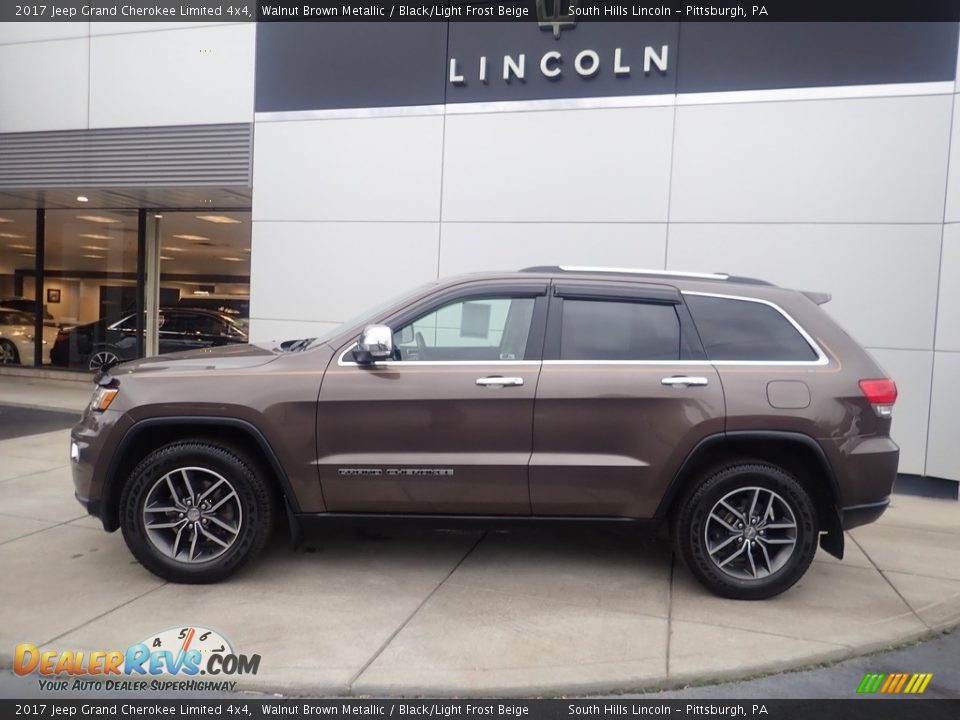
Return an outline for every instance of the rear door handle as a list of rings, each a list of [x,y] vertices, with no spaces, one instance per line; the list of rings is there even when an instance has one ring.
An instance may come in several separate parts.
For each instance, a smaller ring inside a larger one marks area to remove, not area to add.
[[[505,386],[519,386],[523,385],[523,378],[519,377],[488,376],[476,379],[476,385],[481,386],[488,386],[492,387]]]
[[[672,376],[662,378],[661,384],[667,386],[704,386],[708,385],[708,378],[701,376]]]

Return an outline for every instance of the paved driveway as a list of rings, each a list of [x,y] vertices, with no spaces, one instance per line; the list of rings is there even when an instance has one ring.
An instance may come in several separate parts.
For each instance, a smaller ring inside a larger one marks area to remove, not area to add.
[[[67,432],[59,431],[0,441],[0,608],[0,666],[11,666],[14,645],[23,641],[63,649],[120,649],[160,630],[190,623],[220,630],[240,652],[262,655],[260,674],[240,680],[239,689],[316,694],[523,694],[621,691],[739,677],[837,659],[901,643],[960,622],[960,507],[955,502],[898,496],[880,523],[853,531],[843,563],[821,554],[796,588],[773,600],[748,603],[710,597],[671,556],[666,547],[612,534],[568,530],[536,533],[407,532],[388,535],[334,532],[312,547],[293,551],[281,535],[261,558],[231,581],[215,586],[179,586],[158,580],[133,561],[119,533],[107,534],[74,502],[66,457]]]

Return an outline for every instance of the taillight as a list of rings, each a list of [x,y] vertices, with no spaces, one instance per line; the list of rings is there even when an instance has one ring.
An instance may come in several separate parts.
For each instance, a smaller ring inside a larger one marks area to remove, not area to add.
[[[55,339],[55,343],[68,342],[69,337],[66,331],[60,330],[57,334]]]
[[[859,385],[864,395],[872,406],[875,412],[879,417],[888,418],[892,416],[892,410],[898,395],[896,384],[891,378],[882,379],[863,379],[859,381]]]

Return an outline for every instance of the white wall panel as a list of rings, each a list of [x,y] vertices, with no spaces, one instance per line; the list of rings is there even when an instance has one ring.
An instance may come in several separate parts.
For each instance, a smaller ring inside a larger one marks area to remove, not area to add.
[[[253,122],[254,92],[255,27],[251,24],[233,25],[113,35],[94,35],[91,40],[90,61],[90,127],[152,126],[186,124]]]
[[[16,43],[88,37],[90,30],[90,23],[84,22],[5,22],[0,24],[0,44]]]
[[[960,95],[955,95],[952,128],[952,136],[949,157],[949,172],[946,199],[945,222],[960,222]]]
[[[444,165],[443,220],[540,221],[662,222],[666,220],[673,107],[648,107],[644,108],[453,115],[447,117]]]
[[[933,351],[913,351],[869,349],[870,353],[897,384],[898,394],[890,436],[901,447],[899,472],[910,474],[923,474],[926,445],[933,355]]]
[[[338,323],[315,322],[306,320],[276,320],[255,318],[250,319],[250,341],[255,343],[312,337],[321,337],[328,331],[338,325]]]
[[[677,109],[671,221],[942,222],[951,95],[934,96],[686,106]]]
[[[944,225],[943,245],[939,285],[939,298],[937,318],[936,350],[960,351],[960,223]],[[958,434],[960,436],[960,419],[957,420]]]
[[[394,296],[437,277],[438,223],[362,223],[266,222],[253,222],[251,276],[251,318],[282,320],[303,320],[328,323],[342,321]]]
[[[932,350],[941,226],[933,225],[708,224],[675,224],[670,225],[667,267],[672,270],[722,272],[758,277],[782,286],[832,293],[833,299],[823,307],[859,341],[866,346]]]
[[[957,410],[960,405],[960,353],[950,352],[937,352],[935,357],[932,400],[926,473],[933,476],[951,479],[960,481],[960,446],[958,429]]]
[[[253,210],[255,220],[308,220],[341,221],[356,220],[439,221],[443,118],[438,116],[406,117],[257,123],[255,129],[254,184],[256,191]]]
[[[441,235],[440,258],[440,276],[485,270],[515,270],[536,265],[587,265],[663,269],[666,224],[508,223],[443,223]]]
[[[0,132],[21,132],[87,128],[88,119],[88,65],[89,39],[78,39],[36,42],[0,46]]]

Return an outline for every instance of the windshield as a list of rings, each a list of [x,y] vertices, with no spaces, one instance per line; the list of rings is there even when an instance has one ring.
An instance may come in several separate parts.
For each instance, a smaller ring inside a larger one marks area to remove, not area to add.
[[[309,345],[326,343],[332,340],[345,331],[352,327],[365,325],[374,321],[383,313],[393,306],[401,303],[406,299],[414,297],[430,287],[436,285],[437,281],[431,281],[392,297],[392,298],[379,304],[373,308],[368,308],[362,313],[340,323],[319,336],[310,339]]]

